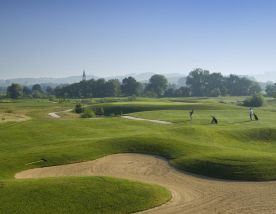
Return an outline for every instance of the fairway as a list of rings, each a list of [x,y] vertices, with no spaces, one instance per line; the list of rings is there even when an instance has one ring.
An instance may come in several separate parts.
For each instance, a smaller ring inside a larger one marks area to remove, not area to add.
[[[200,213],[204,211],[211,213],[228,212],[248,213],[273,212],[275,197],[274,193],[276,174],[276,150],[275,102],[268,99],[265,107],[255,109],[260,121],[249,121],[248,109],[237,104],[242,98],[194,99],[149,99],[139,98],[135,101],[92,102],[85,108],[95,108],[104,107],[106,115],[97,119],[82,119],[70,111],[78,100],[69,100],[59,103],[54,103],[47,100],[23,100],[1,103],[0,110],[3,114],[11,111],[15,114],[19,113],[29,119],[22,121],[8,121],[0,123],[1,146],[0,161],[0,203],[6,206],[1,206],[0,213],[25,213],[40,213],[43,209],[52,214],[55,207],[50,205],[55,202],[60,208],[54,213],[76,213],[80,210],[84,213],[130,213],[155,207],[165,203],[165,205],[146,212],[153,213],[184,213]],[[166,160],[135,154],[117,154],[119,153],[136,153],[158,155]],[[211,115],[216,115],[220,124],[210,125]],[[191,109],[195,110],[193,121],[189,120],[188,114]],[[138,120],[121,118],[121,114],[128,117],[142,118]],[[57,112],[58,118],[49,116],[49,112]],[[166,122],[161,124],[151,121],[161,121]],[[77,167],[69,168],[75,165],[65,165],[75,163]],[[30,171],[23,170],[38,168]],[[249,192],[255,189],[254,194]]]

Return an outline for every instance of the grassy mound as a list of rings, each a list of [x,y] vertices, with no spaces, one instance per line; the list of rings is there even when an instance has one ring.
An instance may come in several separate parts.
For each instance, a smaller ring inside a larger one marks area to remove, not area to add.
[[[98,108],[102,108],[104,109],[104,113],[106,116],[113,115],[127,114],[137,112],[149,111],[164,110],[189,110],[193,109],[198,110],[219,109],[223,108],[223,105],[219,104],[210,103],[190,102],[191,101],[186,102],[164,101],[160,100],[162,101],[157,101],[151,102],[153,101],[125,102],[118,102],[110,103],[96,104],[91,107],[92,109],[97,110]]]
[[[57,214],[92,213],[131,213],[151,208],[157,206],[171,199],[171,195],[167,190],[157,185],[152,185],[120,179],[105,177],[70,177],[66,178],[57,178],[11,181],[4,181],[0,183],[0,213],[13,214],[18,213],[22,214],[37,213],[49,214],[53,213]]]

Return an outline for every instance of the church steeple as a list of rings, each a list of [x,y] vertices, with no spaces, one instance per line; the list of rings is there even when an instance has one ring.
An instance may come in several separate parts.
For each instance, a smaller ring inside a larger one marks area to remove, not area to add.
[[[83,70],[82,81],[86,81],[86,77],[85,70]]]

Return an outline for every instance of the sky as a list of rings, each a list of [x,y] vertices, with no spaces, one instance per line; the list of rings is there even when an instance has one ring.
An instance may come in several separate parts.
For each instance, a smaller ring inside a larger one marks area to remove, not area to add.
[[[0,79],[24,77],[60,77],[80,75],[85,68],[87,74],[99,76],[109,76],[148,72],[159,73],[176,73],[187,74],[193,69],[198,67],[225,74],[233,73],[242,75],[247,74],[258,74],[266,72],[276,72],[276,0],[88,0],[23,0],[0,0]]]

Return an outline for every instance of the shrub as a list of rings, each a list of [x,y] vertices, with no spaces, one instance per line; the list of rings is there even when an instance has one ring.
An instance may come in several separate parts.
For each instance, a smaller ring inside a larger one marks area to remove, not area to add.
[[[105,115],[104,114],[104,108],[103,107],[100,107],[93,109],[96,115],[101,116]]]
[[[253,95],[253,96],[248,98],[244,100],[243,105],[249,107],[260,107],[264,105],[264,99],[262,95]]]
[[[219,88],[214,88],[216,89],[212,89],[210,93],[211,98],[212,97],[216,97],[221,96],[221,92]]]
[[[81,104],[79,103],[77,104],[76,105],[74,111],[74,112],[79,114],[84,112],[84,110]]]
[[[81,118],[91,118],[96,116],[94,112],[94,110],[93,112],[90,108],[86,108],[82,114],[81,113]]]

